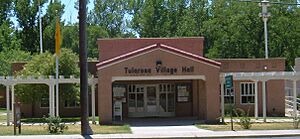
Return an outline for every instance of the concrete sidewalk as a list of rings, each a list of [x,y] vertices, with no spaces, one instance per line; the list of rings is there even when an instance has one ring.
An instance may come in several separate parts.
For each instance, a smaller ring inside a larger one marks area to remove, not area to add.
[[[132,138],[145,138],[143,139],[150,138],[244,138],[267,137],[279,137],[288,136],[286,137],[294,136],[298,136],[300,139],[300,130],[257,130],[235,131],[214,131],[202,129],[199,129],[193,125],[196,123],[202,122],[194,119],[181,119],[175,118],[177,119],[135,119],[131,121],[127,120],[128,124],[131,126],[132,134],[101,134],[93,135],[86,137],[79,135],[49,135],[15,136],[0,136],[0,139],[4,138],[5,139],[23,138],[27,139],[41,139],[39,138],[48,139],[53,139],[60,138],[65,139],[69,138],[76,139],[91,138],[95,139],[100,138],[110,138],[119,139],[123,138],[127,139]],[[273,119],[272,122],[287,122],[286,119]]]
[[[101,134],[88,136],[84,137],[80,135],[46,135],[24,136],[0,136],[1,139],[12,139],[16,138],[33,139],[54,139],[58,138],[63,139],[76,139],[91,138],[95,139],[106,138],[119,139],[123,138],[127,139],[132,138],[141,138],[145,139],[152,138],[244,138],[267,137],[284,137],[299,136],[300,139],[300,130],[258,130],[236,131],[211,131],[207,130],[199,129],[193,126],[152,126],[146,127],[132,127],[132,134]]]

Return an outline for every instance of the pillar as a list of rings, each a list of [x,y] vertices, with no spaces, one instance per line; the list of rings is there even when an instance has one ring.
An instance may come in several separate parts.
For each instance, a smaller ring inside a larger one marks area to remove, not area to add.
[[[12,116],[12,121],[14,121],[14,112],[15,106],[14,108],[15,99],[14,86],[14,85],[11,86],[12,98],[11,104],[12,108],[12,113],[11,118]]]
[[[59,116],[59,85],[58,81],[57,81],[55,89],[56,89],[55,94],[55,109],[56,107],[55,112],[55,116]]]
[[[297,91],[296,93],[297,89],[296,91],[297,87],[296,89],[297,83],[296,85],[297,81],[298,80],[293,80],[293,107],[294,119],[298,118],[297,117]]]
[[[255,116],[255,119],[258,119],[258,82],[256,79],[255,84],[255,109],[254,107],[255,111],[255,115],[254,113]]]
[[[222,79],[221,84],[221,114],[222,120],[221,118],[223,124],[224,122],[225,111],[224,108],[224,82]]]
[[[52,111],[52,104],[51,106],[52,102],[52,98],[51,95],[52,97],[51,91],[52,93],[51,89],[52,91],[51,86],[52,85],[48,84],[49,88],[49,115],[52,116],[53,116]]]
[[[49,84],[49,115],[51,116],[55,116],[55,111],[54,102],[55,104],[54,99],[54,84],[50,83],[52,84]]]
[[[92,94],[91,98],[92,104],[92,123],[95,124],[96,124],[95,119],[95,84],[92,84],[91,88]]]
[[[265,123],[266,121],[266,81],[262,81],[262,89],[263,95],[262,93],[263,101],[263,118]]]
[[[51,89],[52,93],[51,91],[52,104],[51,102],[52,108],[52,115],[55,116],[55,94],[54,89],[55,91],[55,85],[53,84],[51,85]]]
[[[10,113],[9,115],[10,111],[10,107],[9,98],[10,98],[9,91],[9,85],[6,85],[6,103],[7,115],[7,119],[6,117],[7,121],[7,126],[11,125],[10,124]]]

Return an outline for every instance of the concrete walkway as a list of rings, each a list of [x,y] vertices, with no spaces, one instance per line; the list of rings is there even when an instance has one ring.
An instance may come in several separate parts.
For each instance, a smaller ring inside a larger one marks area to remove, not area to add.
[[[141,138],[145,139],[156,138],[168,138],[172,139],[177,138],[246,138],[265,137],[269,138],[276,137],[295,137],[295,136],[300,138],[300,130],[259,130],[237,131],[211,131],[196,129],[190,126],[184,126],[180,127],[176,126],[164,126],[162,127],[149,127],[143,128],[141,127],[133,128],[133,134],[101,134],[88,136],[84,137],[80,135],[46,135],[24,136],[0,136],[1,139],[13,139],[17,138],[22,139],[54,139],[58,138],[63,139],[82,139],[87,138],[87,139],[91,138],[96,139],[107,138],[118,139]]]
[[[127,121],[131,126],[132,134],[100,134],[88,136],[84,137],[80,135],[46,135],[24,136],[0,136],[0,139],[12,139],[16,138],[33,139],[41,139],[39,138],[48,139],[57,139],[55,138],[67,139],[71,138],[73,139],[94,138],[92,139],[103,138],[108,138],[119,139],[123,138],[127,139],[132,138],[142,138],[146,139],[153,138],[213,138],[246,138],[265,137],[269,138],[274,137],[282,137],[284,136],[289,137],[294,136],[292,137],[300,138],[300,130],[258,130],[236,131],[212,131],[203,129],[199,129],[192,124],[199,122],[192,119],[186,120],[179,119],[175,122],[171,120],[162,119],[162,120],[143,119],[139,120],[135,119],[134,121]]]

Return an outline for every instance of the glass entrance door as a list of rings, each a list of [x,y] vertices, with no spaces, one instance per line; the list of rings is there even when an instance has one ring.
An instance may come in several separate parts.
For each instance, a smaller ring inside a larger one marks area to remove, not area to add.
[[[173,84],[156,84],[154,85],[128,85],[128,116],[131,117],[141,117],[156,116],[160,117],[160,116],[164,117],[169,116],[175,116],[175,85]]]
[[[140,85],[128,85],[128,116],[131,117],[142,117],[144,116],[145,108],[145,91],[144,86]]]
[[[159,84],[159,115],[162,116],[174,116],[175,114],[175,85],[173,84]]]
[[[151,114],[151,113],[153,114],[157,112],[157,87],[155,86],[147,86],[147,90],[146,88],[147,92],[146,91],[147,95],[146,100],[147,102],[146,104],[147,108],[146,106],[147,113]]]

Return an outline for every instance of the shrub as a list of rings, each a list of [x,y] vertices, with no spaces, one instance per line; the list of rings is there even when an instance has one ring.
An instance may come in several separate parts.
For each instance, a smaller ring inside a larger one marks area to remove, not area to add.
[[[49,133],[53,134],[57,134],[61,133],[65,132],[63,131],[68,129],[68,128],[63,122],[62,124],[62,119],[59,117],[53,116],[51,116],[47,118],[46,119],[48,127],[47,129],[49,132]]]
[[[300,118],[296,118],[295,120],[294,118],[293,125],[296,130],[297,129],[299,128]]]
[[[238,108],[234,110],[234,111],[236,115],[239,119],[240,121],[237,123],[244,129],[250,129],[251,127],[251,120],[249,116],[249,112],[250,108],[249,110],[248,108],[247,115],[243,109]]]

